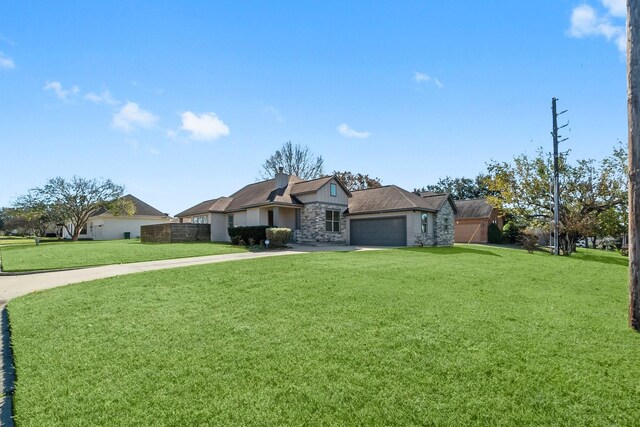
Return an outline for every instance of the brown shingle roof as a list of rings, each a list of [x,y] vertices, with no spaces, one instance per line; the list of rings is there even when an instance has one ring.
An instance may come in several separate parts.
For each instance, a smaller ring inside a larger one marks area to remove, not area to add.
[[[490,217],[493,211],[494,207],[488,203],[486,199],[472,199],[468,200],[460,200],[454,201],[458,209],[458,218],[486,218]]]
[[[271,204],[281,204],[297,206],[302,206],[302,204],[298,199],[291,195],[292,184],[299,182],[299,178],[292,175],[289,179],[289,183],[285,188],[275,189],[275,179],[268,180],[248,185],[244,187],[230,196],[231,200],[225,210],[228,211],[236,211],[245,209],[249,207]]]
[[[157,216],[168,217],[168,214],[162,212],[132,195],[129,194],[122,197],[122,199],[128,199],[132,201],[135,207],[135,212],[133,216]],[[97,216],[106,213],[108,209],[101,208],[91,216]]]
[[[422,197],[394,185],[390,185],[377,188],[355,191],[352,192],[352,197],[349,199],[348,210],[349,215],[369,213],[388,212],[408,210],[415,210],[435,212],[439,211],[444,203],[448,200],[449,194],[442,194],[426,197]]]
[[[216,212],[224,212],[231,200],[231,197],[222,197],[214,199],[206,200],[175,215],[178,217],[190,216],[194,215],[207,213],[211,211]]]
[[[291,191],[291,194],[296,195],[314,192],[318,190],[328,182],[332,179],[332,176],[325,176],[317,179],[306,181],[301,181],[293,184]]]

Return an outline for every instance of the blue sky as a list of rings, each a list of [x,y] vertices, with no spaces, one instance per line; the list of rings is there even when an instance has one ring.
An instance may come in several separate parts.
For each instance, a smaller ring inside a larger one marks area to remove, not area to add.
[[[561,148],[572,150],[574,158],[602,158],[627,137],[624,0],[542,0],[534,2],[486,1],[347,2],[343,1],[283,2],[38,2],[3,1],[0,8],[0,206],[8,206],[15,197],[55,176],[106,177],[126,186],[126,191],[172,215],[205,199],[227,195],[258,178],[263,161],[286,141],[306,145],[325,159],[325,171],[342,170],[365,173],[408,189],[434,183],[443,176],[476,176],[490,159],[506,160],[540,146],[551,148],[551,98],[555,96],[570,122],[569,140]]]

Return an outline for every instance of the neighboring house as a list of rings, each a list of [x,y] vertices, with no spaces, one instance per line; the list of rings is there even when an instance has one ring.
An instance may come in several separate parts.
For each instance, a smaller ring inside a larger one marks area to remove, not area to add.
[[[306,181],[294,176],[289,176],[281,171],[272,179],[248,185],[230,196],[206,200],[176,215],[181,222],[204,223],[211,224],[211,241],[229,241],[227,227],[258,225],[285,227],[292,229],[292,241],[303,244],[332,243],[385,246],[440,245],[453,245],[453,237],[455,205],[449,195],[439,195],[432,197],[423,197],[394,186],[350,192],[334,175]]]
[[[150,205],[131,195],[127,195],[122,198],[130,199],[133,203],[135,207],[135,213],[132,215],[119,215],[115,216],[104,208],[99,210],[91,216],[87,223],[86,228],[81,231],[78,239],[108,240],[123,239],[126,232],[130,238],[140,238],[140,226],[147,225],[165,223],[172,221],[169,215],[158,210]],[[70,238],[69,233],[64,228],[63,238]]]
[[[488,228],[491,223],[496,224],[501,231],[503,227],[503,219],[498,210],[489,204],[486,199],[473,199],[469,200],[459,200],[455,201],[458,211],[455,221],[455,243],[488,243]]]

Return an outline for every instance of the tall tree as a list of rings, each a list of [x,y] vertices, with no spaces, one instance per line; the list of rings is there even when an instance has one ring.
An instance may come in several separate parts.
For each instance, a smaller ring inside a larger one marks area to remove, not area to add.
[[[289,140],[263,163],[261,174],[264,179],[272,179],[281,167],[286,174],[294,175],[306,180],[320,177],[323,173],[323,160],[322,156],[316,156],[310,151],[309,147],[297,144],[293,145]]]
[[[90,217],[100,209],[104,208],[114,215],[131,214],[135,213],[135,207],[129,199],[122,198],[125,187],[115,184],[110,180],[87,179],[75,176],[70,181],[60,177],[52,178],[42,187],[34,188],[26,195],[19,197],[14,204],[14,208],[23,212],[45,212],[52,221],[64,225],[73,240],[77,240],[81,231],[86,225]]]
[[[636,0],[627,0],[627,91],[628,111],[629,189],[629,284],[630,301],[629,306],[629,326],[640,332],[640,236],[637,229],[640,228],[640,99],[640,5]]]
[[[350,191],[362,190],[364,189],[381,187],[381,181],[378,177],[373,178],[366,174],[357,173],[355,174],[349,171],[334,171],[333,173],[342,183]]]
[[[579,237],[593,235],[597,226],[599,217],[611,209],[623,206],[626,202],[626,152],[622,147],[614,150],[613,155],[598,163],[592,160],[581,160],[572,165],[568,163],[567,154],[561,155],[559,159],[561,194],[561,206],[559,211],[560,227],[559,237],[563,254],[568,255],[574,251],[576,242]],[[491,203],[505,212],[511,213],[520,220],[536,227],[547,228],[553,217],[553,209],[551,205],[551,190],[550,185],[552,181],[551,154],[539,149],[535,157],[531,158],[526,155],[516,156],[512,163],[491,163],[488,167],[490,175],[488,181],[490,190],[495,191],[495,195],[487,197]]]
[[[437,183],[420,188],[421,189],[416,188],[414,192],[422,192],[427,191],[439,193],[449,193],[456,200],[484,198],[492,194],[487,184],[487,175],[480,173],[474,179],[465,177],[457,178],[452,178],[448,176],[440,179]]]

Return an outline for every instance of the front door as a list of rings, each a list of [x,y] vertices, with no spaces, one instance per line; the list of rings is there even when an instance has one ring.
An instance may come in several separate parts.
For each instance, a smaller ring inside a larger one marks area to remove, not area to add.
[[[268,210],[268,226],[273,227],[274,225],[274,219],[273,210]]]

